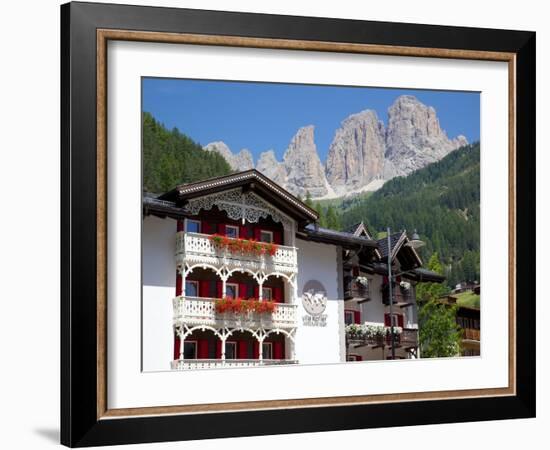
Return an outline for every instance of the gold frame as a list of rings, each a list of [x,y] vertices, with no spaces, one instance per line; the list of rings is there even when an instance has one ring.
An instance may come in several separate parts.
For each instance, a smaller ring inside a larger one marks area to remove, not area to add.
[[[515,53],[362,44],[237,37],[229,36],[170,33],[105,29],[97,29],[97,36],[97,281],[97,420],[103,419],[138,416],[209,413],[314,407],[339,406],[365,404],[505,396],[516,396],[516,234],[515,141],[516,118],[516,57]],[[107,340],[107,295],[106,291],[107,265],[106,195],[107,153],[107,43],[112,40],[260,48],[387,55],[394,56],[425,57],[498,61],[508,63],[509,82],[509,146],[508,193],[509,219],[508,223],[509,273],[509,345],[508,387],[501,388],[437,391],[411,393],[329,397],[190,405],[158,406],[135,408],[107,409],[107,371],[106,362]]]

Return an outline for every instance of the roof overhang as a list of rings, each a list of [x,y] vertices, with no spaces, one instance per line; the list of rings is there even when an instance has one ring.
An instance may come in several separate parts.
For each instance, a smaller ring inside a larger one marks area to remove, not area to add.
[[[178,206],[182,206],[186,201],[195,198],[241,187],[245,191],[250,190],[255,192],[282,212],[300,223],[308,223],[315,222],[319,217],[318,213],[293,195],[256,170],[251,168],[251,170],[191,183],[179,185],[174,189],[160,196],[160,200],[174,201]]]
[[[356,236],[350,233],[340,232],[332,230],[320,228],[305,228],[300,230],[295,234],[299,238],[309,241],[334,245],[340,246],[346,249],[352,249],[356,250],[369,248],[368,249],[377,250],[377,242],[371,239],[364,237]]]

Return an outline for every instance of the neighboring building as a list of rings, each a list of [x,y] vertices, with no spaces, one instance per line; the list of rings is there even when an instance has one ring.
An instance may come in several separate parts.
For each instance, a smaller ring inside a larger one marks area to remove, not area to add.
[[[457,309],[456,318],[456,323],[462,329],[461,352],[462,356],[480,356],[480,308],[476,306],[461,305],[459,304]],[[458,298],[456,294],[451,294],[440,299],[441,302],[450,305],[456,305]],[[471,292],[480,295],[480,285],[474,285]],[[462,291],[459,293],[467,292],[469,291]]]
[[[347,361],[392,359],[392,346],[395,346],[394,354],[396,359],[418,358],[418,319],[415,286],[419,281],[434,282],[444,282],[444,277],[422,268],[422,261],[410,242],[405,231],[401,231],[390,236],[393,281],[392,288],[392,312],[390,313],[388,269],[387,263],[389,250],[387,237],[377,241],[378,247],[374,259],[365,258],[364,254],[356,255],[351,252],[344,252],[345,305],[347,332]],[[362,222],[349,231],[355,235],[370,239],[371,235]],[[389,331],[393,322],[394,336],[393,343]]]
[[[143,201],[143,232],[142,255],[143,281],[143,371],[304,363],[332,363],[355,359],[382,359],[388,343],[382,342],[380,347],[366,343],[351,347],[345,323],[366,321],[389,325],[384,298],[384,243],[373,240],[362,224],[351,232],[340,232],[317,227],[317,212],[254,169],[218,178],[182,185],[158,197],[145,195]],[[406,233],[401,233],[392,247],[397,271],[408,270],[403,279],[410,283],[409,296],[395,295],[394,301],[400,312],[392,319],[405,330],[401,336],[399,355],[404,358],[416,355],[417,327],[414,283],[425,277],[428,282],[439,275],[420,269],[421,261],[412,248],[408,247]],[[368,279],[368,297],[357,297],[353,287],[358,288],[357,277],[363,275]]]

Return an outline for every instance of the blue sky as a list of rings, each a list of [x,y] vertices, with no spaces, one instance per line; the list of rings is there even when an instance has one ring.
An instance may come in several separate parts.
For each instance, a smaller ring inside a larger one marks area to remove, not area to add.
[[[194,80],[178,79],[144,78],[142,84],[142,100],[143,110],[152,113],[154,117],[169,128],[175,127],[203,146],[212,141],[224,141],[234,153],[243,148],[248,148],[257,160],[261,152],[272,148],[280,161],[293,135],[301,126],[315,125],[315,140],[320,158],[324,162],[335,132],[345,118],[351,114],[367,109],[374,109],[382,121],[387,125],[387,109],[398,96],[406,94],[415,96],[423,103],[435,108],[442,127],[451,138],[463,133],[470,142],[480,139],[480,93],[385,88],[351,87],[269,83]]]

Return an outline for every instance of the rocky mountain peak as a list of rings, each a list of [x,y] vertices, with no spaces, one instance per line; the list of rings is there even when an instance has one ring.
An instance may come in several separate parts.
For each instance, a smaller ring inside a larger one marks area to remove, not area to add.
[[[273,150],[262,152],[255,168],[294,194],[304,197],[309,192],[313,198],[342,196],[352,192],[378,189],[384,182],[396,176],[405,175],[439,160],[455,149],[469,144],[463,135],[450,139],[440,125],[435,109],[422,103],[414,96],[402,95],[389,107],[387,126],[380,120],[374,110],[366,110],[350,115],[342,121],[329,148],[325,167],[321,163],[315,142],[313,124],[299,129],[291,140],[280,163]],[[248,170],[255,166],[250,150],[242,149],[235,155],[223,141],[209,143],[204,149],[217,152],[223,156],[234,171]]]
[[[312,197],[320,197],[325,196],[328,192],[328,184],[325,175],[324,168],[319,158],[314,140],[314,126],[311,125],[300,128],[292,139],[284,155],[283,161],[287,177],[287,189],[296,195],[305,196],[309,190]]]
[[[370,109],[351,115],[341,122],[341,126],[336,132],[328,152],[326,167],[327,179],[336,192],[343,195],[347,191],[359,188],[366,185],[375,179],[381,178],[384,166],[385,142],[385,132],[383,123],[379,120],[375,111]]]
[[[252,153],[247,149],[243,149],[234,155],[230,148],[222,141],[216,141],[203,146],[204,150],[216,152],[225,158],[232,170],[239,171],[248,170],[254,168],[254,163]]]
[[[283,163],[277,161],[276,156],[274,150],[267,150],[269,151],[262,152],[256,166],[256,169],[281,186],[286,187],[287,183],[286,169]]]
[[[460,136],[452,140],[448,138],[446,132],[441,128],[434,108],[425,105],[412,96],[405,95],[397,98],[388,110],[388,124],[386,132],[386,151],[385,155],[395,170],[394,175],[404,175],[439,160],[453,150],[468,143],[464,136]]]

